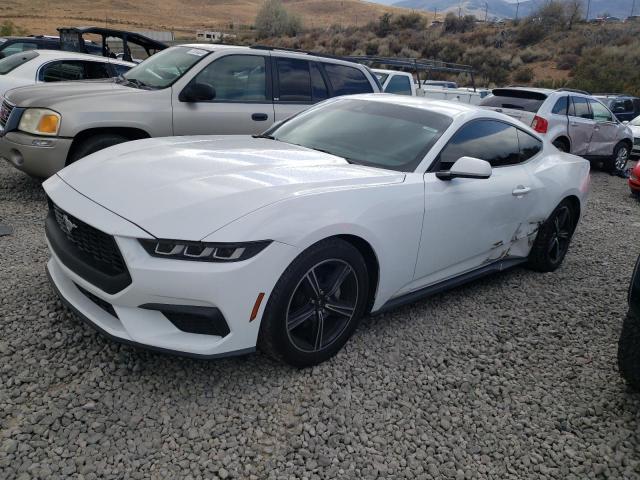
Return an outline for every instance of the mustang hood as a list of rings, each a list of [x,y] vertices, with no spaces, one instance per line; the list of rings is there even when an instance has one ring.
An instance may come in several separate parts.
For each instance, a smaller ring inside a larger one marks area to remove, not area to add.
[[[67,184],[90,199],[142,228],[157,238],[195,240],[200,240],[229,223],[261,207],[298,195],[312,194],[338,188],[358,188],[374,185],[402,182],[405,178],[403,173],[350,164],[340,157],[268,139],[256,139],[244,136],[223,136],[219,137],[181,137],[150,139],[122,144],[94,154],[62,170],[58,174]]]

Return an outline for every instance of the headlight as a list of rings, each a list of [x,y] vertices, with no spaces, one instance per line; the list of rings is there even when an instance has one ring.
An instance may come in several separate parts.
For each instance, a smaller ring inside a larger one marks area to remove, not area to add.
[[[18,129],[24,132],[39,135],[46,135],[53,136],[58,134],[61,118],[59,114],[51,110],[34,108],[28,108],[23,112]]]
[[[152,240],[140,239],[139,241],[145,250],[152,256],[171,259],[213,262],[235,262],[245,260],[256,255],[270,244],[272,240],[237,243],[217,243],[195,242],[176,240]]]

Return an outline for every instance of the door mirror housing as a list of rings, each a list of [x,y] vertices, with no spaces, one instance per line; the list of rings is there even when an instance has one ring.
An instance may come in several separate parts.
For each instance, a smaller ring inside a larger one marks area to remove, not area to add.
[[[204,102],[213,100],[216,96],[216,92],[214,88],[207,84],[201,83],[189,83],[181,92],[179,96],[179,101],[188,103],[199,102]]]
[[[486,179],[490,178],[492,171],[491,165],[487,161],[472,157],[465,156],[458,159],[448,171],[437,172],[436,177],[442,180],[451,180],[455,178]]]

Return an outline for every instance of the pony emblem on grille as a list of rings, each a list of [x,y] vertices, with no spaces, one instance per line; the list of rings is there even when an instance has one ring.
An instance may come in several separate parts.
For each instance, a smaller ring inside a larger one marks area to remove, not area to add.
[[[76,224],[72,222],[66,214],[63,214],[63,220],[65,229],[68,234],[71,234],[74,229],[78,227],[77,226]]]

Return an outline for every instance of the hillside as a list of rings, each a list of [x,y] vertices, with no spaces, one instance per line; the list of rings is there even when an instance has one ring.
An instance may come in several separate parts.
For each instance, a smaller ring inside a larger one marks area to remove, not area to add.
[[[457,12],[460,5],[463,13],[474,14],[481,18],[485,15],[485,6],[488,5],[488,17],[514,18],[517,12],[520,18],[531,13],[543,4],[545,0],[520,0],[520,7],[516,7],[517,0],[395,0],[372,0],[377,3],[421,10],[442,12],[451,11]],[[634,0],[591,0],[589,17],[593,18],[607,14],[621,18],[629,16],[634,5]],[[636,2],[634,14],[640,14],[640,2]],[[584,13],[586,14],[587,0],[583,0]]]
[[[53,0],[1,0],[0,5],[0,21],[9,20],[31,33],[53,34],[60,25],[103,25],[107,23],[114,28],[172,30],[179,36],[192,36],[196,29],[228,29],[230,24],[245,26],[253,24],[257,11],[263,0],[66,0],[62,2]],[[363,25],[378,18],[384,12],[399,13],[402,9],[356,0],[284,0],[284,4],[292,11],[300,14],[306,27],[325,27],[333,24],[352,25]]]

